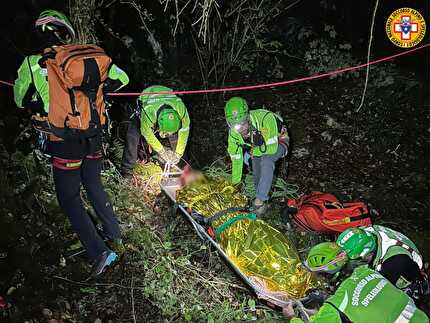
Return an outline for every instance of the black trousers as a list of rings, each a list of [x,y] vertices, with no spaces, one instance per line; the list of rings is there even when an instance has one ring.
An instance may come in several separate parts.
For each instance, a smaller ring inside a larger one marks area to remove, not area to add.
[[[132,170],[134,165],[138,158],[138,148],[141,138],[140,123],[140,119],[139,115],[135,115],[130,119],[130,123],[127,132],[125,145],[122,159],[121,172],[123,175],[127,175],[132,174]]]
[[[80,240],[86,249],[88,257],[92,260],[97,259],[102,253],[108,249],[103,240],[96,230],[95,226],[84,208],[80,195],[81,183],[85,189],[90,202],[96,213],[98,218],[102,224],[104,233],[108,239],[115,239],[120,238],[120,231],[117,219],[115,215],[107,194],[104,190],[101,180],[101,175],[102,159],[85,157],[80,167],[76,169],[63,169],[56,167],[54,160],[53,173],[54,182],[58,200],[60,205],[70,220],[73,229],[78,235]]]
[[[133,172],[133,167],[139,157],[139,144],[142,143],[142,137],[140,129],[140,118],[138,115],[134,115],[130,120],[130,125],[129,125],[126,137],[126,141],[123,153],[121,169],[121,173],[124,175],[131,175]],[[168,137],[169,144],[171,149],[175,151],[178,139],[178,135],[176,134]]]

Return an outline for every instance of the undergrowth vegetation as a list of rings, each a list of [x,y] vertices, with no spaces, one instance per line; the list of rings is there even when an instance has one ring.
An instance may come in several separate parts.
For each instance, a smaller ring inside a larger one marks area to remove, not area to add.
[[[108,275],[105,281],[96,282],[82,282],[88,268],[83,257],[70,255],[80,243],[73,234],[66,218],[57,205],[48,168],[40,167],[45,161],[36,164],[32,155],[25,156],[18,152],[10,157],[8,165],[2,168],[0,174],[4,184],[2,188],[10,191],[1,195],[4,203],[18,190],[26,196],[33,198],[32,204],[16,205],[2,203],[2,212],[11,215],[11,221],[22,215],[27,227],[38,225],[42,228],[40,236],[34,236],[30,233],[16,232],[18,240],[22,239],[28,249],[40,244],[36,254],[30,257],[38,256],[36,270],[43,272],[42,281],[46,284],[51,284],[56,294],[56,301],[40,300],[56,320],[87,321],[119,319],[123,322],[130,321],[163,321],[218,322],[258,320],[268,322],[281,320],[281,314],[257,302],[251,293],[231,271],[211,247],[199,239],[188,222],[183,219],[180,214],[172,214],[169,201],[164,196],[149,196],[120,177],[114,167],[103,171],[103,179],[119,219],[127,252],[124,262]],[[23,279],[14,283],[17,278],[10,280],[13,288],[10,299],[24,297],[31,286]],[[48,215],[52,221],[43,223]],[[7,221],[7,217],[2,217],[2,221]],[[44,248],[49,243],[51,248]]]

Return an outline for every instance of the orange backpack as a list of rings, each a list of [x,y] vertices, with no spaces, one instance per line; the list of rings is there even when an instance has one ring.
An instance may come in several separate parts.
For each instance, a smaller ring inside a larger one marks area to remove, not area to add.
[[[351,227],[366,226],[372,225],[369,209],[366,203],[360,202],[342,203],[333,194],[318,192],[314,192],[299,199],[292,199],[288,200],[288,210],[286,210],[298,226],[305,230],[328,234],[338,234]]]
[[[43,57],[40,63],[45,63],[48,71],[49,97],[49,110],[47,118],[35,118],[35,129],[52,134],[50,140],[73,140],[90,138],[100,134],[105,123],[105,107],[102,88],[103,82],[108,78],[108,72],[112,62],[103,49],[95,45],[77,45],[71,44],[45,49]]]

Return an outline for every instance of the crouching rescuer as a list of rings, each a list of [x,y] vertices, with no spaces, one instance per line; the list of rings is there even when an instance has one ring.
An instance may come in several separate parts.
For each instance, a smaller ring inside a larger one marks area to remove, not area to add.
[[[111,204],[101,182],[102,150],[102,129],[105,123],[104,91],[117,90],[128,83],[128,76],[117,67],[100,47],[93,45],[76,45],[68,44],[75,38],[75,31],[66,16],[58,11],[48,10],[41,13],[36,23],[38,31],[46,41],[46,48],[42,55],[31,56],[25,60],[19,70],[15,88],[15,99],[18,106],[32,108],[39,99],[39,104],[48,115],[38,114],[33,116],[33,122],[36,129],[48,136],[46,152],[52,157],[54,183],[59,203],[69,218],[73,229],[78,235],[93,265],[92,276],[98,276],[117,260],[119,252],[123,250],[118,223]],[[94,224],[84,208],[80,196],[81,182],[86,190],[89,200],[103,227],[103,237],[99,235]]]
[[[252,171],[256,193],[256,197],[253,203],[254,212],[259,215],[263,214],[267,206],[265,203],[268,201],[274,175],[276,161],[286,156],[288,152],[289,138],[286,127],[282,124],[283,120],[280,116],[270,111],[263,109],[249,110],[247,103],[243,98],[237,97],[233,97],[227,101],[225,108],[225,115],[227,123],[229,127],[228,146],[228,152],[232,161],[232,183],[236,184],[241,182],[243,170],[243,163],[249,165],[249,160],[252,160]]]
[[[347,254],[351,262],[366,264],[371,268],[379,272],[388,280],[397,287],[403,290],[414,299],[415,303],[419,306],[423,305],[430,295],[430,288],[427,275],[424,271],[423,259],[421,254],[415,244],[407,237],[403,234],[392,229],[378,225],[373,226],[348,229],[341,233],[337,239],[338,245],[343,248]]]
[[[327,299],[318,311],[305,309],[306,314],[310,315],[309,322],[322,323],[369,323],[373,322],[384,323],[420,323],[429,322],[425,313],[416,307],[413,300],[405,293],[391,283],[379,273],[365,265],[361,265],[347,269],[348,258],[347,254],[340,246],[333,242],[324,242],[313,247],[309,252],[306,262],[307,267],[312,271],[327,278],[336,279],[336,274],[343,279],[338,285],[334,294]],[[293,306],[289,305],[282,311],[293,323],[304,322],[296,317]]]
[[[158,155],[158,159],[164,163],[177,164],[181,159],[185,151],[189,137],[190,127],[190,120],[188,111],[182,100],[175,95],[167,94],[155,94],[158,92],[172,92],[173,90],[164,86],[155,85],[145,89],[137,101],[138,108],[132,118],[127,134],[127,141],[123,156],[121,173],[125,177],[130,177],[133,173],[133,166],[137,159],[138,155],[138,146],[140,138],[142,135],[152,151]],[[166,147],[160,142],[160,138],[164,138],[168,139],[170,147]]]

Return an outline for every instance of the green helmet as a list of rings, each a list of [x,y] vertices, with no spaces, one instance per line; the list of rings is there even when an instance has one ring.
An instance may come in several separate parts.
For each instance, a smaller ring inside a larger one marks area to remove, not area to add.
[[[180,118],[177,112],[172,108],[165,105],[159,108],[162,109],[157,118],[158,125],[160,132],[165,133],[175,133],[180,129],[181,123]]]
[[[242,122],[247,119],[248,115],[249,115],[249,111],[247,103],[243,98],[239,97],[231,97],[227,102],[224,110],[226,119],[229,124],[236,124]]]
[[[375,236],[369,232],[366,231],[361,228],[349,228],[340,234],[337,240],[338,245],[345,250],[347,254],[350,259],[355,259],[362,258],[366,256],[372,252],[376,250],[377,245]]]
[[[317,272],[321,272],[325,273],[334,274],[340,271],[344,265],[348,262],[348,258],[346,252],[339,246],[334,242],[323,242],[313,247],[309,252],[306,262],[306,266],[312,271]]]
[[[72,25],[67,16],[60,12],[55,10],[46,10],[41,12],[38,18],[35,23],[36,28],[43,33],[51,33],[55,35],[60,41],[64,42],[68,42],[75,39],[76,35],[75,31]]]

